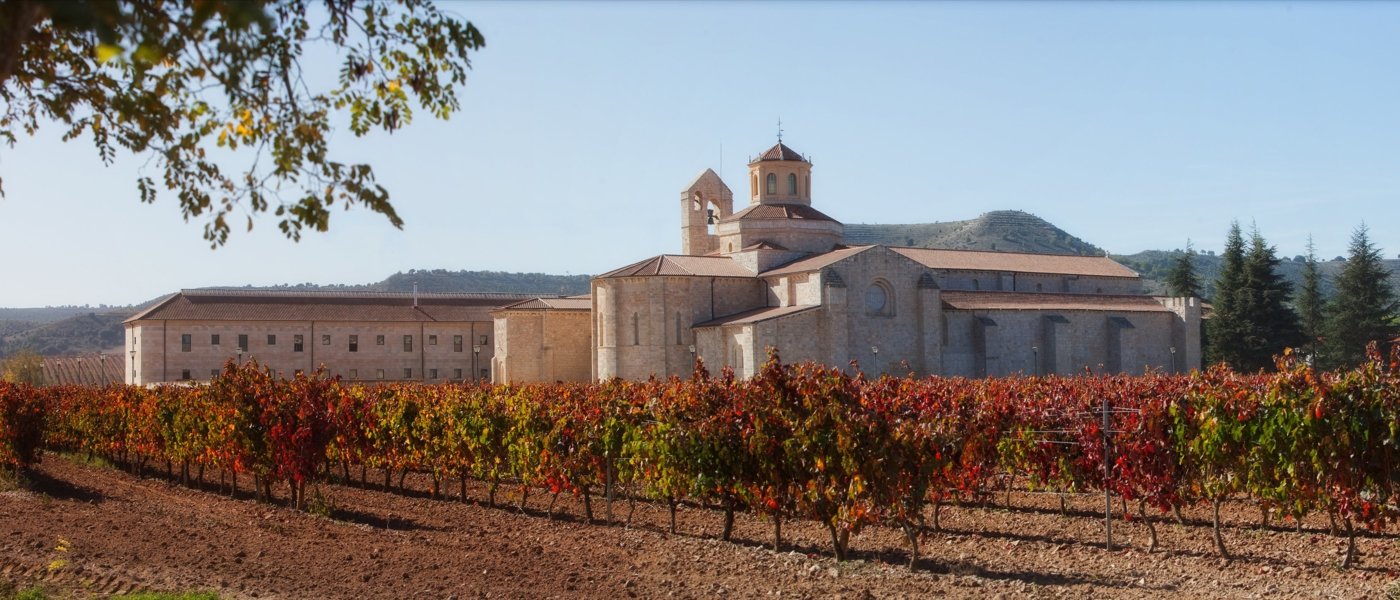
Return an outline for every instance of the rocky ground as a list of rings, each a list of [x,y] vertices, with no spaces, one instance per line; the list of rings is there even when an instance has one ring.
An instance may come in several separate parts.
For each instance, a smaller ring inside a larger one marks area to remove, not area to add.
[[[1359,538],[1360,567],[1344,570],[1337,568],[1346,541],[1328,535],[1325,516],[1296,533],[1290,523],[1259,529],[1257,510],[1228,505],[1226,541],[1235,559],[1227,562],[1216,556],[1204,510],[1186,511],[1186,526],[1165,518],[1157,527],[1162,549],[1146,553],[1147,529],[1139,522],[1115,522],[1116,550],[1104,550],[1100,495],[1071,498],[1069,516],[1060,515],[1057,495],[1012,494],[1010,508],[944,508],[941,531],[926,533],[917,572],[909,572],[904,537],[895,530],[872,527],[851,538],[854,559],[840,564],[829,558],[826,530],[807,523],[786,523],[784,551],[771,551],[771,522],[740,515],[733,543],[718,542],[721,514],[696,506],[681,507],[677,535],[668,534],[665,505],[638,503],[630,527],[621,524],[629,509],[625,500],[614,505],[615,524],[585,524],[581,501],[561,496],[553,520],[545,514],[548,495],[532,494],[527,511],[429,498],[427,492],[389,493],[339,485],[320,488],[329,517],[175,485],[163,478],[137,478],[125,472],[48,455],[26,488],[0,492],[0,586],[21,589],[40,584],[56,596],[103,596],[135,590],[213,591],[225,598],[351,598],[736,597],[863,598],[946,597],[1291,598],[1383,598],[1400,592],[1400,537],[1371,535]],[[471,485],[467,497],[484,499],[484,487]],[[594,507],[601,520],[606,508],[595,498]],[[499,500],[518,502],[518,496],[502,493]],[[426,481],[408,481],[424,490]]]

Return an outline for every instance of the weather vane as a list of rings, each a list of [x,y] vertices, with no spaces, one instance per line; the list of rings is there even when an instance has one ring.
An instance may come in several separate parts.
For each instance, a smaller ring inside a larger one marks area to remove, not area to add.
[[[783,142],[782,141],[782,134],[783,132],[781,123],[781,119],[779,117],[778,124],[778,131],[777,138],[779,143]]]

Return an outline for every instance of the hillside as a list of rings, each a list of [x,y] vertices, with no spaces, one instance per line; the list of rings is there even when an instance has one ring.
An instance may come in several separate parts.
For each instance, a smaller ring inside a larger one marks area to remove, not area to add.
[[[393,274],[382,281],[366,286],[369,290],[391,292],[412,292],[415,282],[421,292],[494,292],[551,295],[568,295],[587,294],[590,290],[590,275],[554,275],[539,273],[513,273],[494,271],[453,271],[437,269],[433,270],[413,270]]]
[[[1023,211],[1008,210],[988,212],[972,220],[919,224],[845,224],[844,243],[851,245],[875,244],[893,246],[1085,255],[1100,255],[1104,252],[1097,247],[1064,231],[1041,218]]]
[[[123,344],[123,331],[122,322],[133,313],[129,308],[118,312],[103,313],[89,312],[58,321],[40,324],[0,337],[0,357],[7,356],[27,347],[43,356],[70,356],[82,354],[93,354],[114,348],[120,348]]]
[[[1156,293],[1165,293],[1165,286],[1162,282],[1166,279],[1174,263],[1181,255],[1181,251],[1150,250],[1129,255],[1112,255],[1114,259],[1140,273],[1146,281],[1149,291]],[[1214,280],[1218,275],[1222,258],[1212,254],[1196,254],[1195,269],[1203,284],[1205,297],[1212,297],[1214,290]],[[1295,293],[1301,285],[1304,263],[1301,256],[1281,259],[1279,271],[1294,287]],[[1322,289],[1325,297],[1334,292],[1333,281],[1345,264],[1344,260],[1333,259],[1319,262],[1319,271],[1323,276]],[[1390,270],[1392,286],[1400,291],[1400,260],[1388,259],[1382,261],[1385,267]]]

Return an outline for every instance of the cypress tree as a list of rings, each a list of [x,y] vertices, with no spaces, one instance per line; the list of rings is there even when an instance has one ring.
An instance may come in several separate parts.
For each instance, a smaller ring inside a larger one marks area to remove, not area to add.
[[[1274,248],[1268,245],[1256,227],[1251,234],[1249,249],[1245,259],[1241,286],[1235,295],[1235,308],[1245,324],[1247,333],[1243,339],[1240,363],[1233,365],[1240,370],[1250,372],[1273,367],[1273,357],[1302,342],[1297,315],[1289,304],[1293,286],[1278,272],[1279,261]]]
[[[1171,295],[1179,297],[1201,297],[1200,289],[1201,283],[1195,272],[1194,265],[1195,252],[1189,239],[1188,239],[1185,251],[1175,262],[1166,282]]]
[[[1347,261],[1336,279],[1336,292],[1328,307],[1325,365],[1337,367],[1351,367],[1364,361],[1366,345],[1373,341],[1384,343],[1396,335],[1397,328],[1395,323],[1400,305],[1389,282],[1390,273],[1381,262],[1380,250],[1371,243],[1364,223],[1353,232]]]
[[[1324,307],[1326,301],[1322,293],[1322,276],[1319,268],[1312,237],[1309,236],[1302,275],[1302,284],[1297,297],[1295,307],[1299,317],[1300,332],[1303,337],[1303,347],[1313,363],[1317,364],[1319,340],[1324,336],[1325,326],[1325,316]]]
[[[1244,242],[1238,221],[1232,221],[1223,254],[1222,266],[1216,280],[1214,293],[1212,298],[1213,314],[1207,325],[1207,361],[1211,363],[1224,362],[1233,366],[1240,364],[1241,353],[1238,341],[1244,337],[1246,329],[1237,309],[1236,296],[1242,285],[1244,273]]]

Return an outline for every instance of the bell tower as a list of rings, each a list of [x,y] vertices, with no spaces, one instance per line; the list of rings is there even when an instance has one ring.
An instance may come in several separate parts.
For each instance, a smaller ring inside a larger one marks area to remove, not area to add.
[[[733,196],[731,191],[712,169],[705,169],[681,194],[682,255],[704,255],[716,251],[719,247],[716,226],[720,219],[730,216],[733,211]]]

